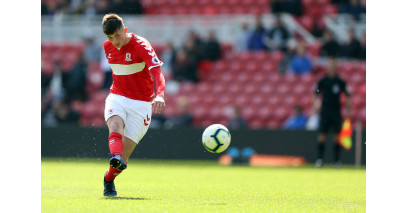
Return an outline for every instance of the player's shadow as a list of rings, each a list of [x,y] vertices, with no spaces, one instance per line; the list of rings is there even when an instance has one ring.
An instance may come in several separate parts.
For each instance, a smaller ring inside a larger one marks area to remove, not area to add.
[[[149,198],[135,197],[104,197],[104,199],[111,200],[150,200]]]

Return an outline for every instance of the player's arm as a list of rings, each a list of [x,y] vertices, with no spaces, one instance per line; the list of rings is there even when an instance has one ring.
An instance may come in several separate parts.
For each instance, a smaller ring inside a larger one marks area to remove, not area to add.
[[[152,104],[152,112],[155,113],[161,113],[165,108],[164,94],[165,88],[165,80],[162,72],[159,66],[151,69],[151,72],[155,80],[156,88],[156,96],[153,101]]]
[[[351,103],[351,99],[349,91],[347,86],[345,82],[343,82],[343,92],[345,93],[346,101],[345,100],[346,104],[346,117],[350,117],[351,115],[351,107],[352,109]]]
[[[155,113],[161,113],[165,108],[164,94],[165,86],[165,81],[164,77],[160,68],[163,64],[158,58],[154,50],[150,44],[147,40],[143,38],[138,38],[140,39],[136,41],[141,44],[138,50],[138,54],[145,63],[148,69],[152,74],[154,78],[155,82],[156,90],[156,95],[153,101],[152,102],[152,112]]]
[[[320,80],[317,84],[312,97],[312,104],[314,112],[319,112],[321,104],[320,94],[321,92],[321,82]]]

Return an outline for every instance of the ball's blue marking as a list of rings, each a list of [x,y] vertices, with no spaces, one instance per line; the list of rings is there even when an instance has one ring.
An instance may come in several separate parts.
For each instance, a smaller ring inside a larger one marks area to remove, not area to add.
[[[229,136],[231,134],[227,131],[223,129],[217,129],[215,133],[214,134],[209,137],[211,137],[216,141],[217,145],[214,149],[211,149],[211,151],[216,152],[223,144],[218,140],[217,135],[222,131],[226,132]]]

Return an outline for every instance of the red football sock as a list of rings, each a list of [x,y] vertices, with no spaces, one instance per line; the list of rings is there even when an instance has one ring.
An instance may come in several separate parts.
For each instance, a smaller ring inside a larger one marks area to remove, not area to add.
[[[116,132],[112,132],[109,137],[109,148],[112,155],[118,154],[122,156],[122,153],[124,149],[124,147],[122,139],[122,135]]]
[[[110,182],[114,180],[116,176],[117,176],[122,172],[121,170],[110,167],[108,172],[105,175],[105,180],[108,182]]]

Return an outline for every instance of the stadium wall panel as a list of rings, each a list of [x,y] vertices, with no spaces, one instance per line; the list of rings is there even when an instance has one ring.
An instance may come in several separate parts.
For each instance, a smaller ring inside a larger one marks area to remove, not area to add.
[[[231,146],[239,148],[250,147],[254,148],[257,153],[262,154],[289,155],[302,156],[310,163],[316,161],[317,131],[291,130],[243,130],[231,130],[232,139]],[[72,126],[67,127],[47,128],[43,126],[42,130],[41,147],[42,157],[69,157],[92,158],[108,158],[109,151],[107,141],[109,131],[105,128],[87,128]],[[211,153],[205,150],[201,143],[201,136],[203,129],[173,129],[169,130],[159,129],[150,129],[135,149],[131,157],[140,159],[202,159],[213,160],[217,159],[221,155]],[[353,164],[355,159],[355,146],[349,151],[342,150],[342,161],[346,164]],[[331,163],[333,159],[333,144],[330,137],[326,147],[325,159],[326,163]],[[362,144],[362,164],[366,165],[366,149],[365,144]],[[362,133],[363,140],[365,140],[365,129]]]

